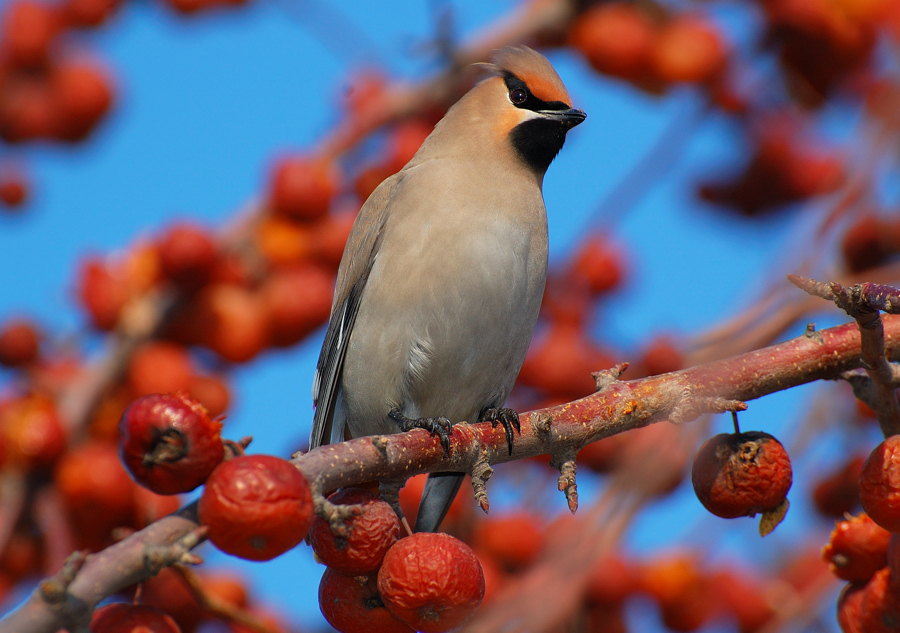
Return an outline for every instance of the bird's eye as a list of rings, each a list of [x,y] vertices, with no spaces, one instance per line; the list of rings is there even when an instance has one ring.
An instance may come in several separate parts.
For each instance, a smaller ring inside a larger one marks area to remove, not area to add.
[[[518,105],[523,103],[527,100],[528,96],[526,91],[522,89],[513,89],[509,94],[510,99],[513,104]]]

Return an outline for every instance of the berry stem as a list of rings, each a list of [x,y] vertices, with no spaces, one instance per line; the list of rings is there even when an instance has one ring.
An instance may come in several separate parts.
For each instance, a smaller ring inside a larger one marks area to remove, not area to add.
[[[740,434],[740,430],[739,425],[737,411],[731,411],[732,415],[735,434]]]

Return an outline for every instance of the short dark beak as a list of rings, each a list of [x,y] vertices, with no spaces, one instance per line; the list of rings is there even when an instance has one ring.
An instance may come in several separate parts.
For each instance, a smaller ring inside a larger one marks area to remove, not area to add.
[[[586,117],[586,113],[581,110],[573,108],[563,110],[541,110],[540,113],[546,115],[551,118],[558,121],[568,129],[571,129],[584,121]]]

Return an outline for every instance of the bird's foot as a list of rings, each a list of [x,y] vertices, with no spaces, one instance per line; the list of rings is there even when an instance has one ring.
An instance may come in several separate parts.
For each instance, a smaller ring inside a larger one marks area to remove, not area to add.
[[[491,422],[492,427],[496,428],[497,424],[502,424],[505,430],[510,455],[512,454],[513,446],[513,427],[521,435],[521,431],[518,413],[514,410],[509,408],[495,407],[485,408],[481,413],[480,418],[482,422],[487,421]]]
[[[452,430],[452,423],[445,417],[426,417],[414,419],[407,418],[399,409],[396,408],[391,410],[387,415],[396,422],[397,422],[401,430],[405,432],[418,428],[424,429],[430,432],[432,436],[437,435],[439,438],[446,455],[449,455],[450,449],[450,434]]]

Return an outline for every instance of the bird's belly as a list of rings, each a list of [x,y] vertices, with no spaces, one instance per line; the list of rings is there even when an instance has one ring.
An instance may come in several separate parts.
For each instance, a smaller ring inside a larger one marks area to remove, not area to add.
[[[546,271],[546,256],[512,240],[501,243],[486,240],[485,249],[468,243],[465,257],[452,257],[440,250],[420,250],[416,257],[377,261],[361,302],[360,312],[349,344],[344,366],[343,389],[349,419],[382,419],[391,408],[399,407],[408,418],[444,415],[452,421],[472,421],[485,406],[500,406],[510,391],[521,366],[537,319]],[[383,432],[390,432],[392,422],[385,420]]]

